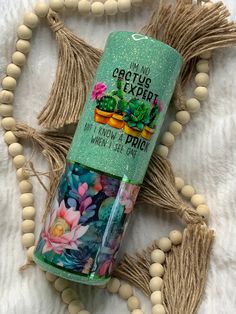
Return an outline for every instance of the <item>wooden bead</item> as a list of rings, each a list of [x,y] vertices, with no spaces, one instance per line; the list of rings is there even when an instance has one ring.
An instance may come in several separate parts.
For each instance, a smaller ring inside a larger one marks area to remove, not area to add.
[[[20,202],[22,207],[26,207],[31,206],[34,204],[34,197],[32,193],[24,193],[20,195]]]
[[[177,191],[181,191],[182,187],[183,189],[184,184],[184,180],[183,179],[179,177],[175,177],[175,184]]]
[[[181,190],[181,194],[187,199],[192,199],[190,198],[194,195],[195,191],[193,187],[189,185],[185,185]]]
[[[49,5],[42,1],[40,1],[37,3],[36,4],[34,8],[34,10],[37,16],[41,18],[46,17],[47,14],[49,9]]]
[[[28,26],[24,25],[20,25],[17,30],[17,34],[20,39],[28,40],[32,38],[32,31]]]
[[[5,142],[9,145],[17,142],[17,138],[16,137],[12,131],[7,131],[4,136],[4,138]]]
[[[78,314],[78,312],[84,309],[84,307],[83,303],[77,300],[73,300],[72,303],[71,301],[68,307],[68,310],[70,314]]]
[[[25,54],[29,53],[31,46],[30,42],[27,40],[25,40],[21,39],[17,41],[16,45],[16,49],[24,54]]]
[[[194,94],[197,99],[201,101],[203,101],[207,99],[208,95],[208,89],[205,87],[198,87],[194,90]]]
[[[0,93],[0,103],[5,104],[11,104],[13,102],[14,98],[14,96],[12,92],[11,91],[3,90]]]
[[[13,63],[9,64],[7,67],[7,71],[6,69],[7,75],[8,75],[16,79],[19,78],[20,74],[21,76],[21,68]]]
[[[138,6],[138,7],[142,5],[143,4],[143,0],[131,0],[132,7],[133,6]]]
[[[0,112],[1,116],[6,117],[11,117],[13,113],[13,106],[9,104],[0,104]]]
[[[16,124],[16,122],[14,118],[10,117],[6,117],[2,119],[1,123],[4,129],[7,130],[13,130],[15,128]]]
[[[27,180],[22,180],[19,184],[19,186],[21,194],[27,193],[31,193],[33,188],[32,184]]]
[[[154,263],[152,264],[151,264],[149,269],[149,273],[151,277],[157,277],[155,276],[162,277],[164,273],[164,269],[162,265],[159,263]]]
[[[140,307],[140,302],[138,298],[134,296],[132,296],[128,299],[127,304],[129,311],[133,311],[133,310],[141,308]]]
[[[168,154],[169,150],[167,146],[163,145],[161,145],[161,144],[157,146],[157,154],[162,157],[165,158],[169,155]]]
[[[176,136],[180,134],[182,130],[182,126],[179,122],[175,121],[174,121],[170,123],[169,128],[169,132],[173,134],[175,136]]]
[[[163,282],[162,278],[161,278],[157,276],[155,277],[153,277],[150,281],[149,285],[152,292],[161,290],[163,283]]]
[[[66,288],[66,289],[62,291],[61,297],[63,302],[66,304],[68,304],[72,302],[72,301],[77,299],[77,295],[75,291],[74,290],[70,288]]]
[[[9,76],[5,77],[2,81],[2,85],[3,89],[9,90],[11,91],[15,90],[16,86],[16,80],[12,77]]]
[[[5,130],[13,130],[15,128],[16,124],[16,122],[14,118],[10,117],[6,116],[8,117],[4,117],[1,122],[2,126]]]
[[[24,54],[18,51],[17,51],[13,53],[12,58],[13,63],[19,66],[23,66],[25,64],[26,60],[26,58]]]
[[[32,12],[26,12],[24,16],[24,20],[23,20],[25,25],[32,29],[36,28],[38,26],[39,22],[39,20],[36,14]]]
[[[202,59],[198,61],[196,65],[196,68],[198,72],[208,73],[209,71],[209,64],[208,60]]]
[[[129,0],[118,0],[117,2],[119,11],[123,13],[126,13],[130,11],[131,7],[131,1]]]
[[[161,291],[154,291],[151,295],[150,299],[152,304],[154,305],[157,304],[162,304],[162,295]]]
[[[78,0],[65,0],[64,3],[65,7],[68,9],[72,10],[76,10],[78,5]]]
[[[203,72],[199,73],[195,76],[195,81],[198,86],[202,86],[207,87],[209,84],[209,75],[206,73],[201,73]]]
[[[49,5],[51,9],[57,12],[60,12],[64,7],[64,0],[49,0]]]
[[[69,287],[69,281],[63,278],[57,278],[55,282],[54,281],[54,285],[55,289],[59,292],[63,292],[62,291]]]
[[[154,263],[158,263],[163,264],[165,260],[165,255],[163,251],[159,249],[154,249],[156,250],[152,251],[151,256],[151,261]]]
[[[212,56],[212,51],[209,51],[205,52],[199,55],[200,58],[203,59],[207,59],[207,60],[211,58]]]
[[[162,137],[162,144],[168,147],[172,146],[174,144],[175,140],[175,138],[172,133],[168,132],[164,132],[163,136]]]
[[[207,220],[209,218],[210,210],[208,206],[204,204],[199,205],[196,209],[197,213],[201,216],[203,217],[203,219]]]
[[[183,125],[187,124],[190,120],[191,116],[190,116],[189,112],[182,110],[184,111],[180,111],[176,113],[176,118],[177,122],[178,122]]]
[[[189,112],[193,113],[199,111],[201,105],[199,101],[195,98],[191,98],[187,100],[186,103],[186,108]]]
[[[55,282],[55,280],[59,277],[55,275],[48,272],[45,273],[46,279],[50,282]]]
[[[82,15],[88,15],[90,13],[91,9],[91,5],[89,1],[85,0],[80,0],[82,1],[79,1],[78,5],[79,13]]]
[[[152,310],[152,314],[164,314],[166,313],[163,305],[159,304],[157,304],[153,306]]]
[[[17,179],[20,181],[25,180],[29,178],[29,176],[27,172],[24,170],[26,169],[20,168],[16,171]]]
[[[172,244],[169,238],[165,237],[163,237],[158,241],[158,245],[161,251],[162,250],[164,252],[168,252],[171,248]]]
[[[112,278],[108,283],[107,285],[107,289],[109,292],[114,294],[117,293],[120,287],[120,280],[116,278]]]
[[[33,233],[24,233],[26,234],[22,235],[22,243],[24,247],[29,248],[33,246],[34,246],[35,241],[35,237]]]
[[[203,195],[199,194],[194,194],[191,199],[191,202],[194,207],[198,207],[200,205],[205,203],[205,199]]]
[[[9,145],[9,151],[10,155],[14,157],[18,155],[22,155],[23,151],[23,146],[21,144],[17,143],[13,143]]]
[[[35,229],[35,222],[32,220],[24,220],[21,225],[21,229],[23,233],[33,233]]]
[[[204,4],[204,8],[205,7],[208,9],[210,9],[214,7],[214,4],[211,2],[207,2]]]
[[[107,283],[103,284],[96,287],[100,289],[105,289],[107,287]]]
[[[116,14],[117,14],[118,10],[118,6],[117,1],[113,0],[107,0],[104,4],[105,13],[110,16],[112,16]]]
[[[104,14],[104,7],[103,3],[99,2],[95,1],[97,2],[92,3],[91,7],[91,11],[94,16],[99,17],[103,16]]]
[[[144,312],[140,309],[136,309],[132,311],[131,314],[144,314]]]
[[[83,311],[79,311],[78,314],[92,314],[90,312],[86,310],[81,310]]]
[[[122,284],[119,289],[119,295],[122,299],[127,300],[133,295],[133,291],[132,287],[128,284]]]
[[[33,260],[33,255],[36,247],[34,246],[30,246],[32,247],[28,248],[27,253],[27,258],[29,262],[32,262]]]
[[[13,162],[14,166],[18,169],[24,166],[26,162],[26,159],[24,155],[18,155],[14,157]]]
[[[35,208],[31,206],[23,208],[22,213],[22,219],[27,220],[27,219],[31,220],[35,218],[36,212]]]
[[[169,233],[169,237],[173,245],[179,245],[182,241],[182,234],[181,232],[177,230],[174,230]]]

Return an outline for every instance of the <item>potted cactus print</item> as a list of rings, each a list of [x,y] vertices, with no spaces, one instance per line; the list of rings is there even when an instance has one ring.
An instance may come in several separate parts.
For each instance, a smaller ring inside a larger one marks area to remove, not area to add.
[[[117,90],[112,92],[111,94],[116,97],[117,101],[115,112],[110,119],[108,123],[110,126],[118,129],[122,129],[123,128],[125,123],[123,120],[124,115],[126,108],[127,110],[128,103],[126,99],[125,98],[125,94],[123,90],[123,83],[122,79],[119,78],[116,83]]]
[[[128,107],[125,112],[124,120],[126,123],[124,127],[124,132],[129,135],[136,137],[140,136],[140,135],[144,128],[144,126],[148,124],[150,120],[149,112],[149,108],[147,104],[144,101],[136,99],[129,100]]]
[[[150,140],[155,130],[159,116],[160,112],[162,112],[164,107],[162,102],[161,101],[158,105],[158,101],[159,100],[155,99],[152,104],[153,104],[153,107],[150,112],[150,120],[148,124],[144,126],[144,128],[141,134],[142,137],[147,140]]]
[[[109,120],[112,116],[114,112],[116,105],[116,99],[112,96],[108,95],[104,95],[107,89],[107,85],[101,82],[97,82],[99,83],[95,84],[94,88],[92,92],[92,101],[96,101],[97,105],[95,109],[95,111],[94,120],[99,123],[106,124],[107,124]]]

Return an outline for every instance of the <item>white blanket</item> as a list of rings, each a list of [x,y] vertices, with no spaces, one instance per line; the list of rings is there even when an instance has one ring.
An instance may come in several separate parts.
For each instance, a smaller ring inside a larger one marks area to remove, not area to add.
[[[234,242],[236,237],[236,126],[236,78],[235,74],[236,60],[236,49],[226,49],[215,53],[212,62],[210,77],[209,98],[203,105],[200,111],[192,116],[192,121],[184,129],[183,133],[178,137],[170,155],[175,174],[184,178],[186,182],[193,185],[199,193],[203,193],[211,209],[210,226],[216,230],[216,238],[211,259],[208,279],[202,303],[199,310],[199,314],[234,314],[236,309],[236,246]],[[19,191],[14,168],[3,139],[3,131],[0,127],[0,285],[0,314],[63,314],[68,312],[59,296],[46,280],[41,271],[33,267],[21,273],[17,270],[25,261],[25,253],[22,248],[20,227],[21,221],[21,208],[19,202]],[[46,101],[55,75],[57,52],[55,39],[44,22],[35,32],[32,42],[32,49],[15,93],[14,115],[17,120],[25,122],[37,126],[36,116]],[[110,18],[82,18],[75,14],[66,18],[66,23],[75,32],[92,44],[98,47],[103,47],[107,36],[112,30],[139,30],[147,20],[153,3],[149,2],[140,9],[133,9],[131,13]],[[154,212],[147,208],[137,209],[126,242],[126,249],[130,252],[144,248],[155,239],[169,233],[174,227],[181,227],[176,218],[161,212]],[[0,0],[0,76],[4,77],[5,69],[11,58],[15,43],[17,26],[21,23],[24,12],[32,7],[34,0]],[[93,314],[111,313],[116,314],[127,313],[127,305],[115,296],[110,296],[105,292],[82,287],[80,294],[82,300]],[[38,210],[37,219],[38,223],[42,214],[45,195],[41,187],[35,182],[36,205]],[[234,19],[236,19],[236,0],[225,0],[231,11]],[[145,313],[151,313],[150,302],[140,294]],[[37,168],[45,169],[45,164],[40,156],[37,156]],[[37,235],[41,226],[37,225]],[[31,153],[26,146],[26,153]]]

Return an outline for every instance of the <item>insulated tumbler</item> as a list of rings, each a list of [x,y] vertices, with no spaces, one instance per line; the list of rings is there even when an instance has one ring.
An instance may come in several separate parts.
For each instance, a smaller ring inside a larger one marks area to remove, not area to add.
[[[55,198],[43,227],[34,255],[34,260],[44,269],[61,277],[86,284],[101,285],[108,281],[115,264],[121,241],[143,180],[163,122],[183,61],[181,55],[168,45],[144,35],[128,32],[113,32],[109,37],[101,60],[68,154],[66,168],[59,185]]]

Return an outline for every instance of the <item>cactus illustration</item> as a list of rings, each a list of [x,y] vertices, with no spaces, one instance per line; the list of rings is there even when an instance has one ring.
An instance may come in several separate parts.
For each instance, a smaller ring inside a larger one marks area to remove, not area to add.
[[[105,95],[107,96],[103,96],[101,99],[97,100],[97,102],[98,106],[97,104],[98,109],[108,112],[114,112],[116,105],[116,100],[113,96]]]
[[[150,112],[150,121],[148,125],[151,128],[155,128],[157,121],[159,117],[159,107],[155,106],[157,107],[153,107]]]
[[[118,114],[122,115],[124,113],[128,106],[128,103],[126,99],[125,98],[125,94],[123,90],[123,87],[124,83],[122,79],[118,78],[118,80],[116,82],[116,86],[117,90],[112,92],[111,94],[117,98],[117,104],[115,112]]]
[[[146,125],[150,122],[149,109],[148,105],[143,101],[141,100],[135,99],[133,99],[128,102],[128,107],[125,111],[126,113],[124,117],[124,121],[126,121],[129,127],[142,131],[145,125]]]
[[[156,98],[153,102],[153,107],[150,112],[150,121],[148,125],[150,128],[154,129],[156,127],[157,121],[158,121],[160,112],[162,112],[164,106],[162,102],[158,103],[158,101]]]

